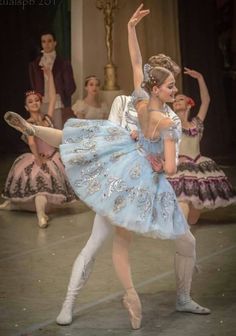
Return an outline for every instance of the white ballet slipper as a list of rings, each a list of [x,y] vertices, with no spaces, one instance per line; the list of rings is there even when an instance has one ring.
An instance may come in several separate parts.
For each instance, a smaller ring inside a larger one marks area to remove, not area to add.
[[[192,299],[190,295],[192,276],[195,266],[195,257],[187,257],[180,255],[176,253],[175,258],[175,268],[177,287],[177,291],[176,310],[180,312],[187,312],[195,314],[200,314],[205,315],[211,313],[210,309],[203,307],[194,301]]]
[[[195,300],[190,299],[189,301],[184,303],[179,303],[181,302],[177,301],[176,306],[176,310],[180,312],[186,312],[195,314],[206,315],[211,313],[210,309],[203,307],[194,301]]]
[[[87,262],[81,253],[77,258],[74,263],[67,291],[66,297],[64,301],[60,312],[56,319],[57,324],[62,325],[68,325],[72,323],[73,315],[73,310],[75,305],[75,301],[77,296],[79,292],[83,287],[88,279],[93,267],[94,259],[90,259]]]

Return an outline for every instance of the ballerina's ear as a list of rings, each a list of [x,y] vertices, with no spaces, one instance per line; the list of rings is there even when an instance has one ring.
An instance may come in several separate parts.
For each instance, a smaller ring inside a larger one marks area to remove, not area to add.
[[[159,96],[159,92],[160,90],[158,86],[154,85],[152,89],[152,91],[155,95],[157,98]]]

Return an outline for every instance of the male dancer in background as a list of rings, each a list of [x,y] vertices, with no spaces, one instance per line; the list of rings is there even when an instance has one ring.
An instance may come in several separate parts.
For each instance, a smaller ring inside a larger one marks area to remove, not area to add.
[[[71,97],[74,92],[76,88],[75,82],[74,80],[72,67],[69,61],[57,55],[56,50],[57,41],[53,33],[49,31],[41,34],[41,43],[42,51],[43,55],[38,57],[33,61],[29,65],[29,74],[30,78],[31,88],[42,95],[43,98],[42,111],[45,115],[48,110],[49,99],[48,88],[48,77],[43,73],[42,69],[43,67],[50,68],[53,74],[56,92],[56,102],[55,109],[53,117],[53,123],[55,128],[62,129],[63,123],[63,113],[65,109],[71,107]]]

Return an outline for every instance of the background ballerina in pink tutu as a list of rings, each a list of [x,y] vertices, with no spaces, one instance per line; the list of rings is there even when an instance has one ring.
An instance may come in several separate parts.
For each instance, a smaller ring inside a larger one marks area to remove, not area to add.
[[[28,143],[31,153],[26,153],[18,157],[14,162],[10,170],[6,180],[2,196],[6,201],[0,205],[0,210],[26,210],[31,209],[37,212],[38,223],[39,227],[44,228],[48,226],[48,217],[46,213],[51,205],[59,205],[67,202],[71,202],[76,199],[75,195],[66,177],[64,169],[58,150],[48,144],[42,140],[36,137],[23,135],[22,139]],[[55,104],[56,96],[52,72],[48,69],[43,69],[49,80],[50,101],[47,115],[43,115],[40,110],[42,99],[41,95],[35,91],[28,91],[25,95],[25,107],[30,116],[27,121],[32,124],[49,127],[53,127],[52,120]]]
[[[167,178],[175,191],[178,201],[188,220],[189,224],[196,224],[199,218],[202,209],[213,209],[227,206],[236,202],[236,195],[234,190],[227,177],[220,167],[211,159],[201,155],[200,148],[200,143],[203,133],[204,127],[203,123],[206,117],[210,101],[210,97],[208,91],[205,81],[201,73],[186,67],[184,73],[198,81],[200,92],[201,103],[197,116],[189,120],[190,110],[195,104],[193,99],[183,94],[177,94],[172,107],[181,120],[182,126],[182,135],[179,152],[179,162],[176,174]]]

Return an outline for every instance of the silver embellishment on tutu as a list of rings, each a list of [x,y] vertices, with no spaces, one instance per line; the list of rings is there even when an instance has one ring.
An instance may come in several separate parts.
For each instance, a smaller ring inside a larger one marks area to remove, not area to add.
[[[130,188],[129,187],[128,193],[128,197],[131,202],[133,202],[135,200],[137,193],[137,189],[136,191],[134,187]]]
[[[94,141],[90,141],[92,140],[85,139],[85,140],[80,141],[81,145],[78,144],[78,149],[81,148],[83,150],[87,150],[92,152],[95,151],[96,147],[96,142]]]
[[[160,205],[162,213],[163,218],[166,220],[171,216],[172,216],[175,206],[176,206],[175,201],[175,197],[173,193],[168,192],[164,192],[157,196],[157,201],[160,202]]]
[[[120,139],[121,136],[124,135],[124,132],[116,127],[111,127],[107,128],[108,135],[105,136],[105,140],[109,142],[112,142]]]
[[[66,144],[75,143],[79,141],[79,138],[75,137],[77,138],[71,137],[67,137],[69,138],[64,138],[64,139],[63,143]]]
[[[69,159],[67,163],[70,165],[79,164],[84,164],[88,162],[88,158],[87,160],[86,157],[83,155],[78,155],[76,156],[71,159]]]
[[[136,164],[129,172],[129,176],[133,179],[136,179],[140,177],[141,173],[141,166],[140,164]]]
[[[123,152],[116,152],[112,154],[110,158],[111,163],[112,162],[115,162],[119,160],[124,154]]]
[[[126,183],[121,179],[117,178],[113,177],[115,178],[109,178],[108,181],[108,190],[106,194],[104,194],[104,197],[109,197],[115,192],[119,192],[128,191],[128,187]]]
[[[125,197],[123,196],[119,196],[115,199],[114,203],[113,208],[114,213],[116,213],[120,211],[126,206]]]
[[[89,139],[93,138],[96,133],[98,132],[99,128],[96,126],[92,127],[88,127],[84,128],[80,131],[80,137],[84,139]]]
[[[151,193],[147,190],[143,188],[140,188],[138,191],[136,200],[137,202],[137,207],[141,210],[141,214],[140,216],[141,218],[145,218],[150,211],[152,206],[152,202]]]
[[[101,189],[101,185],[98,180],[93,180],[89,182],[88,187],[88,192],[90,195],[93,194]]]
[[[93,180],[97,179],[104,171],[104,169],[103,165],[99,163],[95,163],[87,169],[85,169],[81,170],[80,177],[77,178],[74,183],[75,187],[79,187],[84,186],[84,184],[88,183]]]

